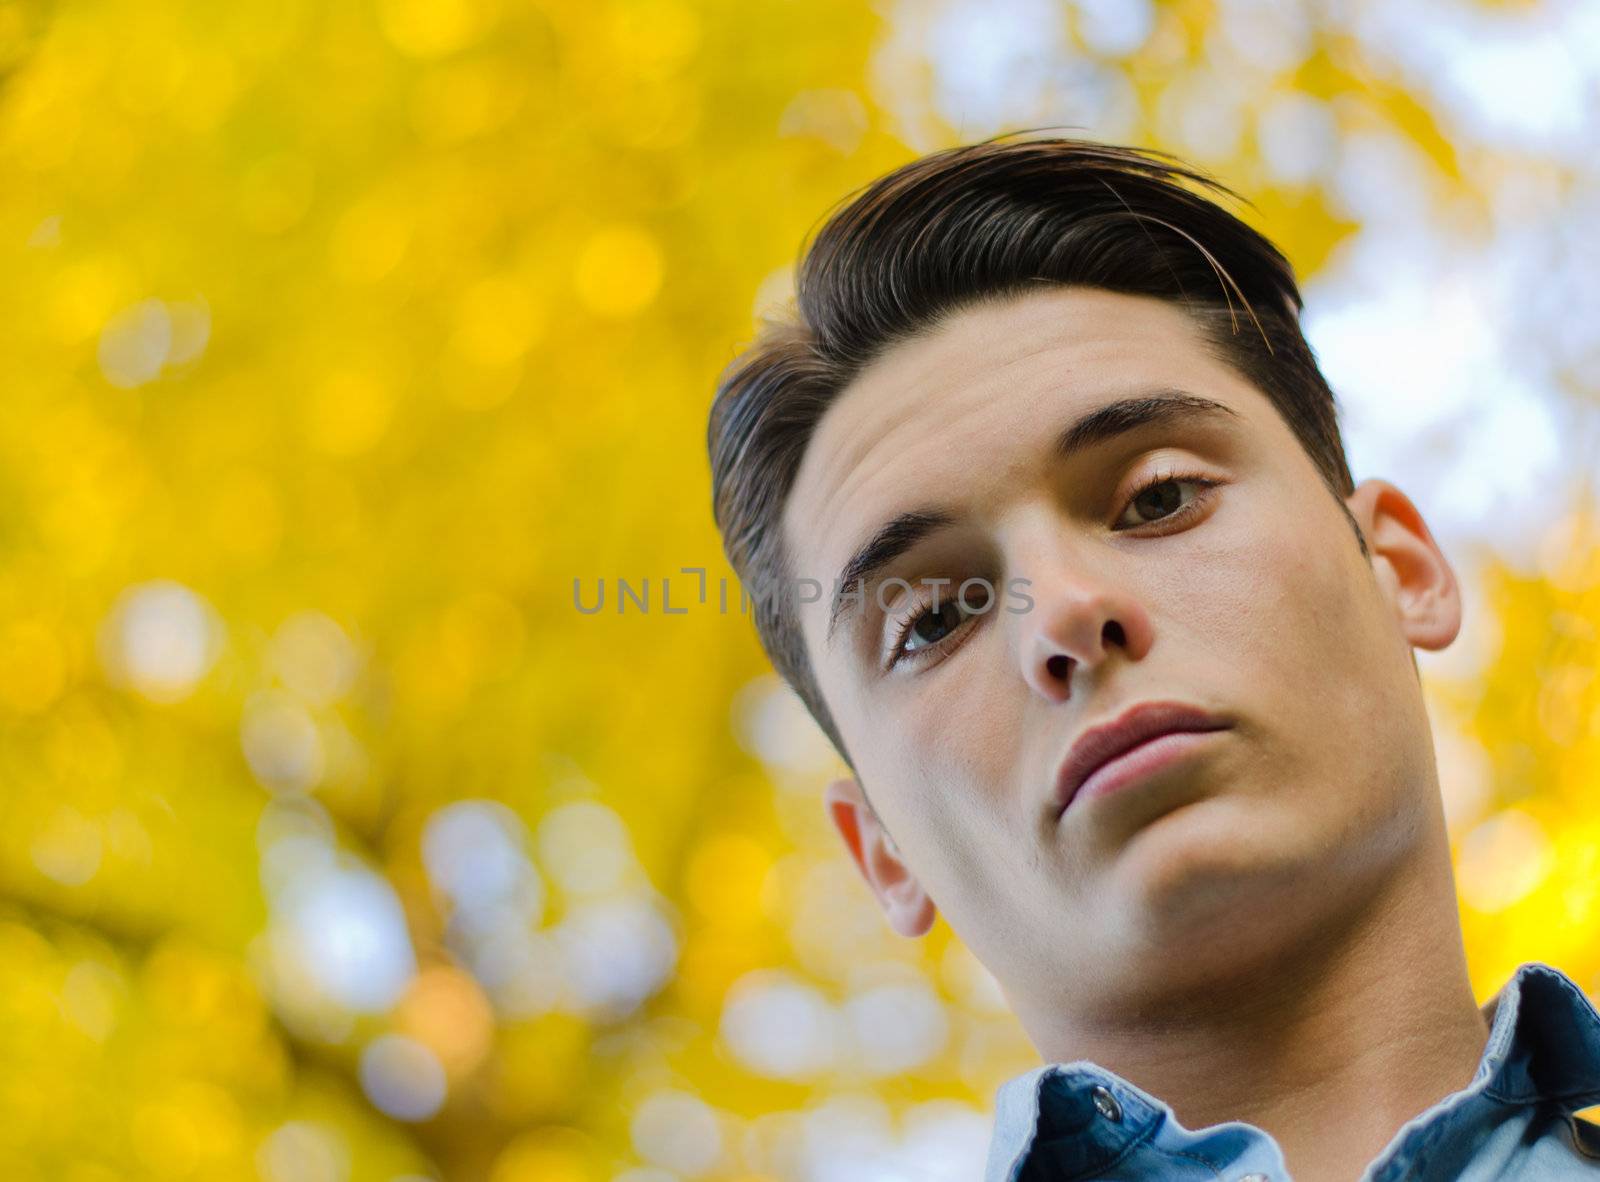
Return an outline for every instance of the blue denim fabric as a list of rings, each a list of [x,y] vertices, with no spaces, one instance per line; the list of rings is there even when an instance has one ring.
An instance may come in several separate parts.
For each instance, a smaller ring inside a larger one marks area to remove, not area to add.
[[[1600,1015],[1572,981],[1550,966],[1527,963],[1484,1008],[1491,1030],[1473,1082],[1402,1126],[1360,1182],[1562,1182],[1571,1178],[1600,1182],[1600,1128],[1573,1117],[1571,1113],[1600,1102]],[[1156,1178],[1165,1182],[1289,1180],[1280,1148],[1267,1132],[1235,1121],[1190,1132],[1165,1103],[1088,1061],[1043,1066],[1007,1081],[999,1090],[984,1182],[1131,1182]]]

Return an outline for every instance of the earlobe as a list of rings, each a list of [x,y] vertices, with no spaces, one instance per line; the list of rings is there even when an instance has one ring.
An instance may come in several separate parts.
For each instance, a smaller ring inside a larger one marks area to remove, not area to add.
[[[1436,651],[1447,647],[1458,635],[1463,617],[1459,586],[1451,566],[1431,534],[1419,510],[1404,492],[1388,481],[1374,478],[1363,481],[1347,500],[1347,506],[1367,538],[1375,576],[1393,608],[1406,641],[1415,647]]]
[[[838,831],[858,869],[896,932],[908,938],[923,935],[931,928],[937,913],[936,908],[910,869],[894,840],[875,813],[858,782],[852,776],[832,781],[824,791],[825,810]]]

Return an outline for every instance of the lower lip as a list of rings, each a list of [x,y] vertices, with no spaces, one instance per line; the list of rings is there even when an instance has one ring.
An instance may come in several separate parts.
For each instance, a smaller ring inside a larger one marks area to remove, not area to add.
[[[1134,785],[1204,746],[1220,729],[1200,732],[1173,732],[1145,742],[1097,768],[1083,783],[1068,803],[1069,808],[1073,802],[1106,796]]]

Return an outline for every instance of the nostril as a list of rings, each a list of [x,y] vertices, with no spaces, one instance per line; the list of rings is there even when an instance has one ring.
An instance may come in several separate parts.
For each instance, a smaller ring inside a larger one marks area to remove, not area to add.
[[[1066,656],[1059,653],[1046,660],[1046,671],[1053,677],[1059,680],[1066,680],[1070,667],[1070,659]]]

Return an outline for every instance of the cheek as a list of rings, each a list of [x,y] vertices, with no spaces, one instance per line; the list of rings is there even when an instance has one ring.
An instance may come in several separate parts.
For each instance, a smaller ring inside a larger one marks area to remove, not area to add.
[[[1405,644],[1347,524],[1330,500],[1323,515],[1264,513],[1233,532],[1196,566],[1181,599],[1207,629],[1199,640],[1214,666],[1215,678],[1202,682],[1230,695],[1258,725],[1283,784],[1304,783],[1317,793],[1334,781],[1354,791],[1339,794],[1352,804],[1373,793],[1385,794],[1411,766],[1417,723],[1418,696]]]
[[[1326,513],[1282,510],[1266,496],[1229,505],[1227,528],[1194,531],[1192,549],[1175,553],[1153,598],[1161,615],[1156,630],[1172,636],[1194,690],[1208,692],[1269,724],[1287,725],[1294,738],[1326,733],[1326,723],[1369,714],[1374,684],[1391,676],[1377,671],[1376,662],[1393,664],[1387,635],[1350,532],[1330,500]]]
[[[1283,647],[1291,656],[1289,671],[1302,679],[1300,698],[1329,718],[1359,729],[1362,735],[1377,739],[1409,716],[1407,708],[1416,690],[1406,646],[1373,575],[1346,529],[1342,537],[1315,544],[1303,539],[1292,546],[1281,577],[1275,584],[1276,598],[1291,631]],[[1347,744],[1351,737],[1347,732],[1337,738]]]
[[[880,809],[917,876],[943,911],[944,900],[966,900],[996,893],[988,884],[1000,866],[1013,861],[1023,835],[1012,832],[1019,810],[1016,755],[1021,749],[1021,713],[988,661],[970,660],[960,668],[930,670],[949,690],[941,693],[930,684],[921,702],[908,702],[864,720],[873,739],[863,775],[875,775],[884,789]],[[955,655],[976,658],[984,654],[964,651]]]

